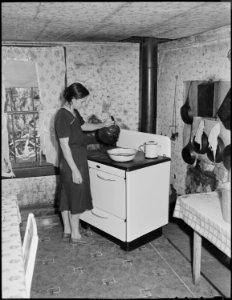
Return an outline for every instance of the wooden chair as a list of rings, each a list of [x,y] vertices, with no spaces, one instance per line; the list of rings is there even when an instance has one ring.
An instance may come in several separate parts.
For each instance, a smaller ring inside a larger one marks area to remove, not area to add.
[[[29,213],[24,237],[23,242],[23,257],[24,261],[25,277],[25,281],[27,297],[30,298],[31,285],[32,281],[35,263],[36,255],[38,244],[37,224],[33,213]]]

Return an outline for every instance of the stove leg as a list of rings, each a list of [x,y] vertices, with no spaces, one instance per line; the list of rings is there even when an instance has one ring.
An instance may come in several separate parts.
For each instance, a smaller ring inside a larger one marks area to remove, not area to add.
[[[128,242],[124,242],[123,244],[122,242],[121,249],[127,252],[129,252],[131,250],[130,243]]]
[[[121,244],[121,249],[128,252],[129,251],[133,250],[146,244],[152,241],[161,236],[162,236],[162,227],[159,228],[135,240],[130,242],[125,242]]]

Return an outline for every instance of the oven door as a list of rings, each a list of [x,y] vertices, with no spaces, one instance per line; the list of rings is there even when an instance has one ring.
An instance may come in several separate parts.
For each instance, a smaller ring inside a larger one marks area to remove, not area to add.
[[[90,176],[90,184],[93,202],[93,211],[95,207],[96,208],[106,212],[124,220],[125,220],[126,216],[126,195],[125,178],[103,171],[100,169],[91,168],[90,166],[89,170]]]

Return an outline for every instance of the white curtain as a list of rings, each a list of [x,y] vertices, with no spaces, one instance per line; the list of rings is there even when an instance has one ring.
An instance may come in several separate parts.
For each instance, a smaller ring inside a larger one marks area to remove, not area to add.
[[[41,105],[40,104],[39,119],[39,128],[41,151],[46,157],[46,161],[55,165],[58,166],[58,147],[54,130],[54,118],[57,111],[61,105],[61,96],[65,87],[65,71],[66,73],[65,64],[64,51],[63,47],[8,47],[4,46],[2,49],[2,62],[4,63],[8,62],[10,66],[10,61],[14,60],[19,65],[22,61],[31,62],[36,68],[36,80],[38,83],[39,88]],[[34,81],[35,79],[34,73],[27,63],[27,66],[24,65],[24,69],[28,75],[33,73],[32,77]],[[8,138],[3,139],[5,152],[9,155]],[[11,73],[12,77],[8,76],[8,82],[13,78],[12,69],[7,75]],[[7,125],[4,130],[7,132]],[[18,78],[18,82],[20,82],[21,78]],[[4,115],[3,111],[2,109],[2,114]],[[4,91],[3,87],[2,91]]]
[[[36,66],[34,62],[28,61],[8,60],[4,62],[3,66],[4,82],[5,88],[18,87],[27,88],[34,87],[38,87],[38,80],[36,70]]]
[[[2,70],[3,74],[2,81],[2,140],[3,149],[2,154],[2,176],[7,177],[13,177],[15,176],[12,170],[9,154],[8,138],[7,123],[7,113],[4,112],[5,102],[5,88],[18,87],[38,87],[38,84],[35,63],[30,61],[24,61],[9,60],[3,61]]]
[[[11,161],[10,162],[9,152],[8,139],[7,120],[7,115],[4,111],[5,103],[5,91],[4,80],[4,76],[2,75],[2,117],[1,115],[2,119],[2,170],[1,170],[3,178],[4,177],[14,177],[15,175],[12,170]]]

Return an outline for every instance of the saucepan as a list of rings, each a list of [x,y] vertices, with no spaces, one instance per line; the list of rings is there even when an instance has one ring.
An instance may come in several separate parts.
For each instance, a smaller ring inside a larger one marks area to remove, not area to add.
[[[224,144],[223,140],[218,135],[217,142],[218,140],[218,144],[217,146],[215,158],[214,157],[213,152],[208,146],[207,153],[207,157],[208,157],[210,161],[218,163],[222,162],[223,156],[223,152],[225,147]]]
[[[226,169],[229,170],[231,167],[231,144],[227,145],[224,149],[223,154],[223,163]]]
[[[195,162],[197,157],[193,147],[193,145],[191,140],[192,126],[191,124],[190,138],[188,143],[182,150],[182,157],[184,161],[188,164],[193,165]]]
[[[205,132],[204,131],[201,137],[201,147],[200,149],[200,144],[195,141],[195,136],[193,139],[193,147],[196,153],[203,154],[205,154],[207,152],[208,146],[208,138]]]
[[[190,82],[190,84],[187,97],[184,105],[181,107],[180,112],[182,119],[186,124],[192,124],[193,122],[193,112],[190,106],[189,101],[189,97],[190,89],[192,82]]]

